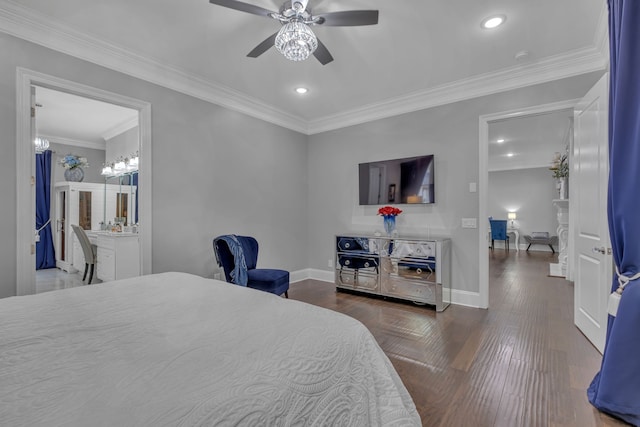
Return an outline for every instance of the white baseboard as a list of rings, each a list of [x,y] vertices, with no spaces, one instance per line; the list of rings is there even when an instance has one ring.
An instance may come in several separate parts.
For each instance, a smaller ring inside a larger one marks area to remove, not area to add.
[[[334,270],[331,271],[315,269],[309,269],[299,270],[291,273],[291,283],[293,283],[308,279],[309,279],[332,283],[334,282]],[[476,308],[479,308],[479,293],[452,289],[452,304]]]
[[[480,296],[478,292],[474,292],[452,289],[452,299],[451,303],[457,305],[466,306],[468,307],[479,308],[480,306],[479,302]]]

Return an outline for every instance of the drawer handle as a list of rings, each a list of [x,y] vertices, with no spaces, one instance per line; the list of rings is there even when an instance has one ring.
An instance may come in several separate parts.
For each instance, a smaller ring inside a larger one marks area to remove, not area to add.
[[[350,243],[345,243],[345,248],[349,248],[350,247]]]
[[[421,268],[417,268],[416,271],[417,274],[421,274],[422,273],[422,269]]]
[[[369,267],[369,262],[365,262],[364,266],[367,267]]]
[[[345,265],[350,265],[350,260],[345,260]]]

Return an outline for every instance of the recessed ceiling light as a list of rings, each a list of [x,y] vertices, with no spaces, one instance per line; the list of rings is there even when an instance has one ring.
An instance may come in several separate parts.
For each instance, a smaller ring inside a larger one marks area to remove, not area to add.
[[[495,15],[497,16],[492,16],[487,18],[482,21],[481,26],[482,28],[487,29],[492,29],[497,27],[502,24],[506,21],[506,16],[504,15]]]
[[[497,139],[496,143],[497,142],[498,143],[502,143],[506,141],[503,139]]]
[[[308,91],[308,89],[304,87],[299,87],[294,90],[299,94],[306,94]]]
[[[513,157],[514,155],[514,153],[507,153],[507,157]]]

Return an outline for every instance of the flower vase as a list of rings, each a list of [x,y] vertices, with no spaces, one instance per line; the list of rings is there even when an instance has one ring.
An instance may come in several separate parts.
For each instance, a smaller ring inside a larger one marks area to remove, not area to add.
[[[383,222],[385,231],[388,236],[392,235],[394,231],[396,226],[395,215],[384,215],[383,218]]]
[[[564,200],[564,199],[568,199],[568,184],[566,176],[558,179],[557,186],[558,194],[558,198]]]
[[[84,175],[83,169],[80,167],[77,167],[73,168],[65,169],[64,174],[64,176],[66,181],[75,182],[82,182]]]

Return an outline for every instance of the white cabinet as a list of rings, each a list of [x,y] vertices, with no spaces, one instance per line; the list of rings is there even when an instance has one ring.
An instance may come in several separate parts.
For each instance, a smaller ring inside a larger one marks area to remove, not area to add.
[[[57,267],[69,272],[84,271],[85,262],[83,253],[71,225],[78,225],[87,230],[99,230],[101,222],[113,221],[117,214],[118,199],[127,207],[126,212],[129,223],[134,219],[136,186],[77,182],[59,182],[55,184],[55,191],[52,220],[54,232],[54,241]]]
[[[97,277],[104,282],[139,276],[140,274],[140,251],[139,238],[138,234],[130,233],[92,232],[86,232],[90,238],[97,246]]]
[[[450,262],[451,242],[449,238],[425,239],[415,237],[383,237],[373,236],[339,235],[336,239],[336,263],[335,282],[337,287],[367,293],[434,305],[437,311],[442,311],[451,303],[451,269]]]

